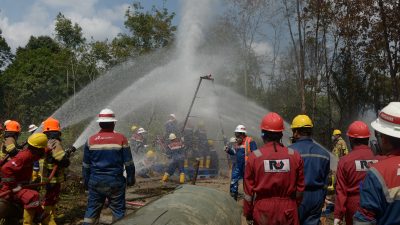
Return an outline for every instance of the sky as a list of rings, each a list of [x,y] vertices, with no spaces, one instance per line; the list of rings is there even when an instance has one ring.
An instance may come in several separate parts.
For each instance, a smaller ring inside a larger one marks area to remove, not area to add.
[[[25,46],[31,35],[35,36],[44,35],[54,36],[54,21],[56,16],[59,12],[63,13],[66,17],[77,23],[82,27],[84,35],[87,40],[100,40],[111,39],[119,33],[126,32],[123,24],[125,19],[124,15],[127,8],[135,0],[0,0],[0,28],[7,42],[13,50],[20,46]],[[176,16],[173,22],[176,26],[181,15],[179,11],[180,0],[142,0],[141,3],[145,10],[150,10],[153,5],[160,8],[164,6],[171,12],[175,12]]]

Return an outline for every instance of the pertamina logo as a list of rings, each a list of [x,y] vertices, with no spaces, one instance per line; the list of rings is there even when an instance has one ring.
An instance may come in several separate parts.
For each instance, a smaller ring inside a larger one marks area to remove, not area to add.
[[[378,160],[355,160],[356,171],[367,171],[371,166],[373,164],[378,162]]]
[[[290,160],[288,159],[281,159],[277,160],[264,160],[264,166],[265,172],[289,172],[290,170]]]

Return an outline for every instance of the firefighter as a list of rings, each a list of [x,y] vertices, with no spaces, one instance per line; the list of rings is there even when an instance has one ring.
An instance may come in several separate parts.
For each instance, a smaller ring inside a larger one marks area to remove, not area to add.
[[[244,125],[238,125],[235,130],[235,138],[236,144],[231,145],[231,147],[225,147],[226,152],[230,155],[236,155],[236,160],[232,167],[232,170],[230,186],[230,193],[233,198],[237,201],[238,193],[238,184],[240,179],[243,179],[244,173],[245,162],[246,162],[249,154],[253,151],[257,149],[256,143],[252,139],[252,138],[247,136],[247,132]]]
[[[50,218],[49,225],[55,225],[56,223],[54,219],[55,217],[56,204],[58,203],[60,195],[61,189],[61,185],[65,180],[65,170],[70,164],[69,158],[61,144],[61,129],[59,121],[51,117],[43,121],[43,133],[47,136],[48,140],[48,145],[44,159],[42,163],[41,169],[42,181],[48,183],[45,188],[46,191],[43,202],[44,209],[46,213],[50,214]],[[53,171],[55,169],[55,174],[50,181],[48,178]]]
[[[136,132],[132,137],[131,145],[132,149],[132,151],[137,159],[142,159],[144,156],[146,152],[145,148],[147,147],[145,138],[145,134],[148,132],[143,128],[141,127],[139,128],[138,128]]]
[[[336,178],[336,200],[335,202],[336,206],[334,210],[334,225],[340,224],[344,217],[347,225],[352,225],[353,223],[352,219],[358,207],[360,198],[359,195],[359,189],[360,183],[364,180],[367,171],[372,163],[376,163],[378,161],[368,145],[369,141],[370,133],[368,125],[361,121],[354,121],[349,127],[347,132],[350,142],[351,152],[347,155],[340,158],[337,169]]]
[[[208,155],[209,151],[209,147],[208,143],[207,132],[203,121],[200,121],[196,130],[194,133],[194,134],[196,145],[195,157],[198,158],[199,158],[199,168],[204,168],[205,164],[205,160]]]
[[[244,185],[245,199],[243,207],[244,215],[249,223],[254,220],[255,225],[279,224],[292,225],[298,225],[299,223],[297,208],[304,190],[303,160],[298,152],[284,146],[281,141],[283,135],[284,126],[282,117],[276,113],[272,112],[265,115],[262,120],[260,127],[262,132],[262,137],[264,144],[259,150],[255,150],[250,154],[245,167]]]
[[[184,166],[185,151],[185,147],[181,140],[177,138],[177,137],[174,133],[170,133],[169,138],[170,144],[168,144],[166,154],[167,152],[168,157],[170,160],[167,170],[164,174],[162,180],[164,183],[168,181],[169,177],[174,174],[175,170],[178,169],[179,173],[179,181],[182,185],[185,181]]]
[[[360,206],[354,217],[354,224],[359,225],[370,225],[374,224],[381,225],[389,225],[400,224],[400,148],[400,102],[391,102],[381,110],[377,119],[370,124],[375,131],[375,135],[379,144],[380,149],[385,158],[374,164],[369,169],[365,178],[360,186]]]
[[[319,224],[320,219],[327,192],[328,180],[330,169],[330,154],[313,141],[311,137],[313,126],[312,120],[306,115],[297,115],[292,122],[291,127],[293,135],[292,138],[293,144],[288,147],[293,149],[299,153],[304,162],[304,171],[305,189],[303,199],[299,207],[299,216],[300,224],[309,225],[315,225]]]
[[[165,139],[169,139],[168,138],[171,133],[175,133],[173,134],[177,135],[179,131],[178,125],[178,122],[177,122],[175,114],[170,114],[169,117],[168,121],[165,124]]]
[[[135,167],[127,138],[123,135],[114,131],[116,119],[113,111],[109,109],[104,109],[99,113],[97,121],[101,129],[98,133],[90,137],[85,145],[84,150],[82,169],[85,189],[89,191],[88,201],[83,224],[86,225],[93,224],[97,224],[101,211],[106,199],[109,201],[109,207],[112,211],[113,217],[113,221],[120,219],[125,215],[125,194],[126,186],[133,186],[135,183]],[[123,174],[125,169],[126,173],[126,180]]]
[[[20,124],[16,121],[10,120],[6,123],[5,121],[6,126],[5,124],[4,142],[2,150],[0,153],[0,160],[5,160],[3,163],[13,157],[18,153],[18,149],[19,147],[17,143],[18,137],[20,136],[21,128]]]
[[[23,224],[26,225],[32,225],[38,223],[45,225],[49,224],[47,215],[40,204],[39,194],[37,191],[26,188],[23,185],[30,183],[33,167],[33,163],[43,156],[44,150],[47,146],[48,138],[42,133],[37,133],[30,136],[27,141],[28,143],[27,147],[22,150],[13,158],[9,161],[1,168],[2,177],[1,186],[2,184],[1,190],[2,194],[9,192],[2,198],[23,205],[24,209]]]
[[[333,148],[332,153],[338,157],[338,158],[342,158],[341,157],[348,154],[348,150],[346,142],[345,142],[341,136],[341,131],[337,129],[335,129],[332,134],[333,146]]]
[[[153,173],[157,173],[161,174],[164,170],[164,166],[162,164],[158,163],[158,159],[157,155],[155,151],[151,149],[152,150],[147,151],[146,155],[145,156],[142,160],[140,160],[136,167],[137,169],[137,175],[144,178],[149,178],[155,174]]]

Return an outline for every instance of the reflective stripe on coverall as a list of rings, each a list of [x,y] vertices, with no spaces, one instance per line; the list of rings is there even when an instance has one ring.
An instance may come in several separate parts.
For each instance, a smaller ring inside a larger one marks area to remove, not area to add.
[[[355,145],[352,150],[349,154],[340,158],[337,169],[336,177],[336,196],[334,214],[335,218],[339,219],[343,221],[343,217],[345,217],[346,225],[353,225],[353,217],[359,205],[360,196],[359,195],[359,188],[361,183],[364,179],[369,168],[371,163],[376,163],[378,161],[371,150],[367,145]]]
[[[304,171],[305,189],[302,202],[299,207],[299,212],[300,224],[309,225],[315,225],[319,224],[323,206],[325,201],[326,193],[326,188],[328,185],[328,177],[330,169],[330,157],[328,152],[318,145],[310,138],[306,137],[302,137],[288,148],[292,148],[300,154],[304,162]]]
[[[360,206],[354,217],[353,223],[356,225],[371,225],[375,224],[380,225],[396,225],[400,224],[400,153],[400,149],[396,149],[385,159],[381,160],[377,163],[372,165],[371,169],[368,171],[360,189]]]
[[[257,145],[256,145],[255,141],[253,141],[251,137],[246,136],[246,138],[241,142],[244,144],[239,145],[235,145],[235,149],[231,148],[228,150],[228,154],[232,155],[236,155],[236,161],[232,166],[232,170],[230,188],[230,192],[233,196],[238,194],[238,184],[239,180],[243,179],[244,176],[245,164],[247,156],[251,152],[257,149]]]
[[[300,193],[304,191],[303,161],[297,152],[280,145],[280,143],[268,142],[258,150],[253,151],[250,155],[245,168],[244,185],[245,199],[243,209],[244,216],[249,219],[254,219],[255,225],[280,224],[293,225],[299,225],[297,206],[296,193]]]
[[[125,214],[125,192],[126,182],[123,173],[125,168],[127,176],[127,180],[130,184],[133,180],[135,175],[135,167],[132,159],[132,155],[127,140],[123,135],[112,130],[106,130],[102,129],[100,132],[90,137],[84,148],[83,165],[83,173],[84,183],[89,191],[88,202],[83,225],[95,224],[98,219],[102,208],[106,199],[108,199],[110,204],[109,206],[112,211],[114,221],[122,218]]]

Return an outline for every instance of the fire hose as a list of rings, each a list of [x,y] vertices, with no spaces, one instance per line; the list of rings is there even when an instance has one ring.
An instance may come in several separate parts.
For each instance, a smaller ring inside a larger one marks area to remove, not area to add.
[[[49,177],[47,182],[43,182],[30,184],[24,185],[19,188],[17,186],[18,190],[25,188],[32,188],[34,187],[47,185],[54,176],[57,170],[58,166],[59,165],[55,165],[53,168],[51,173]],[[4,192],[0,193],[0,198],[1,198],[13,192],[14,189],[10,190],[8,190]]]

